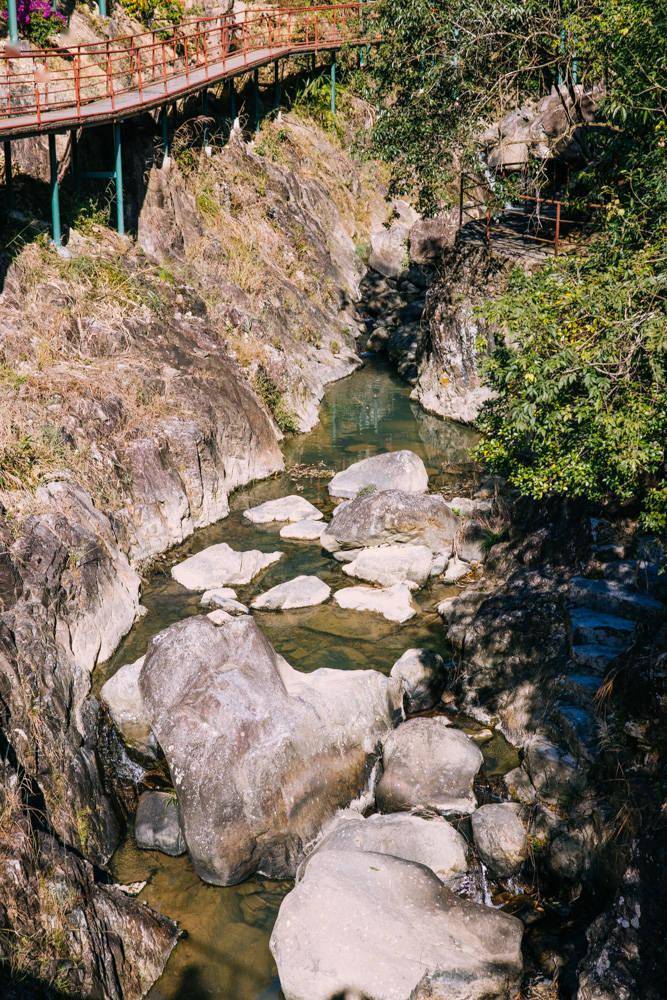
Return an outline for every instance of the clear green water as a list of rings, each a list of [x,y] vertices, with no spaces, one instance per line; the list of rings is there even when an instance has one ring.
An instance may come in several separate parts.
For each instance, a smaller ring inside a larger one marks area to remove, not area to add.
[[[409,448],[420,455],[428,468],[432,490],[453,485],[470,467],[469,453],[475,435],[469,430],[427,415],[409,400],[409,389],[382,364],[373,360],[366,368],[330,387],[321,407],[321,422],[311,433],[289,440],[284,448],[287,472],[235,492],[229,518],[201,531],[169,556],[173,563],[216,542],[225,541],[237,549],[283,550],[285,557],[247,587],[237,588],[242,602],[269,587],[303,573],[317,574],[336,590],[351,583],[337,563],[312,542],[289,542],[279,538],[279,525],[253,526],[242,518],[242,510],[266,500],[298,491],[329,515],[332,509],[326,487],[328,479],[304,475],[304,467],[336,471],[352,462],[386,450]],[[237,887],[221,888],[205,885],[196,877],[187,858],[172,859],[154,852],[138,852],[129,836],[114,858],[114,875],[121,883],[149,880],[140,898],[177,920],[188,936],[176,948],[161,979],[150,994],[152,1000],[215,998],[222,1000],[266,1000],[280,995],[268,941],[278,908],[291,883],[254,878]],[[415,597],[421,613],[401,627],[372,614],[341,610],[332,604],[290,612],[256,614],[275,647],[294,667],[308,672],[323,666],[343,669],[374,668],[387,673],[405,649],[415,646],[431,648],[447,654],[442,625],[435,609],[439,601],[455,590],[432,583]],[[134,628],[117,653],[95,678],[98,686],[120,666],[143,655],[150,637],[177,619],[200,613],[199,595],[187,592],[166,574],[158,574],[146,585],[142,599],[149,612]],[[488,777],[515,767],[516,758],[501,736],[482,746]]]

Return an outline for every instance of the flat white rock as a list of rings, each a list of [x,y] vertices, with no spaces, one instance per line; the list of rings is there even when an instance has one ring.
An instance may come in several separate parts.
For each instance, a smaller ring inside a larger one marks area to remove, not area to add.
[[[252,609],[263,610],[286,610],[314,606],[322,603],[328,599],[331,593],[331,588],[316,576],[302,575],[290,581],[277,585],[254,599],[251,605]]]
[[[226,600],[236,600],[237,596],[236,591],[232,588],[228,587],[206,590],[200,599],[200,606],[205,608],[209,607],[213,608],[222,606]]]
[[[455,554],[449,561],[443,578],[445,583],[454,583],[468,575],[472,569],[470,564],[462,560]]]
[[[308,518],[303,520],[287,524],[280,531],[280,536],[284,538],[290,539],[310,541],[318,540],[327,527],[327,523],[313,518]]]
[[[174,579],[187,589],[205,591],[231,584],[240,585],[249,583],[260,572],[280,559],[284,553],[278,551],[267,553],[256,550],[251,550],[240,552],[234,550],[226,543],[220,543],[209,547],[172,567],[171,573]]]
[[[292,495],[268,501],[243,512],[243,517],[255,524],[262,524],[274,522],[297,522],[307,518],[311,520],[319,520],[323,518],[323,514],[311,503],[299,495]]]
[[[378,613],[388,620],[393,622],[402,623],[414,617],[416,610],[412,604],[410,589],[404,584],[398,584],[387,588],[376,588],[365,586],[359,586],[344,588],[334,593],[334,600],[340,608],[361,611],[370,611]]]
[[[404,582],[411,589],[418,589],[426,583],[430,576],[434,560],[433,554],[427,546],[404,544],[382,546],[375,546],[363,549],[355,559],[343,567],[343,572],[348,575],[387,587]]]
[[[368,488],[379,490],[402,490],[408,493],[425,493],[428,488],[428,476],[423,461],[415,453],[408,450],[403,450],[377,455],[354,463],[346,469],[336,474],[331,481],[328,488],[331,495],[348,499],[356,497],[361,490]]]

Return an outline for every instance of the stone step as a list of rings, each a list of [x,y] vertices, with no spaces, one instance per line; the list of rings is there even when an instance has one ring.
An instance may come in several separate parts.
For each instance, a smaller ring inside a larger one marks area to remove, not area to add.
[[[569,588],[570,602],[577,607],[586,607],[641,622],[657,620],[665,614],[665,608],[662,603],[646,595],[638,593],[614,581],[593,579],[582,577],[573,577],[570,581]]]
[[[571,750],[576,756],[579,754],[594,755],[597,749],[595,739],[597,728],[594,712],[590,709],[566,702],[558,702],[555,707],[555,716],[561,725]]]
[[[617,660],[621,651],[612,649],[605,645],[599,643],[578,644],[572,647],[572,655],[575,662],[578,666],[587,668],[600,674],[604,674],[609,667]]]
[[[611,647],[618,643],[617,648],[625,648],[630,643],[637,628],[637,623],[627,618],[599,611],[594,608],[584,606],[569,609],[570,618],[574,642],[583,644],[603,642]]]

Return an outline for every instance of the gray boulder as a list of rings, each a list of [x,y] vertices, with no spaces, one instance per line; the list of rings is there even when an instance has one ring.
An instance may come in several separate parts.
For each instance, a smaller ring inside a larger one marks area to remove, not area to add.
[[[216,628],[206,617],[193,617],[172,625],[152,640],[141,672],[140,686],[153,731],[165,756],[177,794],[182,825],[192,862],[201,878],[215,884],[236,884],[259,869],[269,877],[292,876],[305,848],[334,814],[365,791],[382,739],[393,723],[398,707],[391,704],[388,678],[375,671],[346,671],[322,669],[303,675],[278,656],[253,618],[244,615]]]
[[[383,490],[396,489],[411,493],[425,493],[428,488],[428,477],[423,461],[413,451],[401,450],[375,455],[357,462],[335,475],[329,484],[329,493],[334,497],[353,498],[362,490],[367,489]]]
[[[467,854],[466,843],[462,835],[445,820],[437,816],[425,818],[405,813],[396,813],[388,815],[375,814],[366,819],[359,813],[352,810],[347,810],[340,813],[326,828],[322,839],[317,845],[314,853],[330,850],[353,850],[392,855],[427,867],[436,874],[441,881],[454,880],[467,871]],[[298,877],[302,877],[306,867],[315,854],[311,854],[300,866]]]
[[[126,745],[147,756],[154,756],[157,749],[157,743],[151,731],[149,718],[145,709],[139,685],[139,677],[144,660],[144,656],[132,663],[122,666],[101,688],[100,695],[101,701],[107,708],[114,724]]]
[[[171,574],[174,579],[187,589],[205,591],[229,585],[241,585],[250,583],[257,574],[280,559],[284,553],[278,551],[267,553],[257,550],[235,551],[226,543],[220,543],[209,547],[172,567]]]
[[[386,1000],[408,1000],[424,978],[437,977],[447,987],[447,1000],[487,1000],[491,997],[508,997],[517,984],[522,968],[521,952],[522,924],[500,911],[462,899],[445,886],[427,867],[395,857],[351,850],[317,852],[308,864],[303,878],[282,902],[270,943],[286,1000],[326,1000],[349,993]]]
[[[445,816],[460,813],[472,813],[477,807],[472,783],[483,761],[481,750],[463,733],[450,727],[448,721],[442,717],[412,719],[404,723],[388,736],[384,743],[383,756],[384,771],[376,791],[377,806],[383,812],[411,810],[418,807],[431,809]]]
[[[156,791],[147,791],[140,796],[136,813],[134,833],[136,844],[140,849],[157,850],[172,856],[182,855],[186,850],[186,845],[180,825],[175,793]]]
[[[505,802],[501,803],[483,805],[472,814],[471,821],[474,840],[480,858],[494,874],[501,876],[509,876],[517,872],[527,857],[527,832],[520,815],[520,807],[514,803]]]
[[[378,545],[405,543],[427,546],[433,553],[451,553],[453,539],[460,526],[460,519],[455,516],[442,496],[410,493],[397,489],[388,489],[359,497],[337,507],[330,523],[321,539],[323,547],[330,551],[342,549],[358,549]]]
[[[430,650],[412,648],[405,651],[392,667],[390,676],[398,685],[401,693],[404,711],[408,714],[412,714],[430,709],[437,703],[445,687],[447,672],[445,662],[440,655]]]

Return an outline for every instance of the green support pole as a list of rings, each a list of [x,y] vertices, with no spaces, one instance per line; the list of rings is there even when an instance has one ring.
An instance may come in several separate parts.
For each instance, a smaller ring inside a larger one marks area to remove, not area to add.
[[[16,0],[8,0],[7,9],[7,25],[10,44],[18,44],[18,24]]]
[[[254,119],[253,123],[255,132],[258,132],[260,127],[260,108],[259,85],[259,70],[255,68],[253,75],[253,80],[254,84],[253,89],[253,105],[254,103],[253,114]]]
[[[124,235],[125,231],[124,218],[123,182],[122,163],[121,124],[116,122],[113,126],[114,154],[114,170],[116,194],[116,212],[117,230],[120,235]]]
[[[331,112],[335,117],[336,111],[336,54],[334,50],[331,66]]]
[[[161,117],[162,149],[163,147],[163,162],[168,159],[170,154],[169,139],[168,105],[164,105],[162,110]]]
[[[11,141],[7,140],[3,142],[4,158],[4,173],[6,196],[6,204],[8,209],[13,208],[13,179],[12,158]]]
[[[62,246],[62,238],[59,195],[58,166],[56,147],[56,137],[54,133],[49,133],[48,140],[50,175],[50,193],[52,224],[52,236],[53,242],[56,247]]]
[[[107,4],[107,0],[98,0],[99,12],[100,16],[104,18],[108,17]]]
[[[276,112],[279,110],[281,98],[281,88],[280,79],[279,62],[276,60],[274,64],[274,109]]]
[[[202,114],[204,118],[203,139],[203,145],[205,149],[208,145],[209,132],[208,125],[208,114],[209,110],[208,91],[206,87],[202,92]]]
[[[230,81],[229,106],[230,117],[232,126],[237,117],[237,105],[235,84],[233,77]]]

